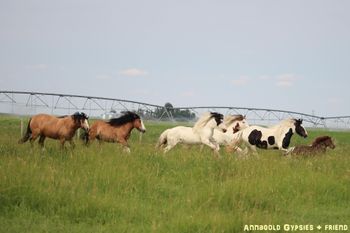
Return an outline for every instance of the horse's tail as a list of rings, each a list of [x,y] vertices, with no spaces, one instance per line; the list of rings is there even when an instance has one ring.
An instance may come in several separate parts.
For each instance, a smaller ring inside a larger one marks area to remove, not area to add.
[[[162,146],[167,144],[167,137],[169,130],[170,129],[168,129],[164,131],[160,136],[156,145],[156,149],[158,149]]]
[[[28,123],[27,128],[25,135],[17,142],[20,144],[22,144],[26,142],[31,137],[32,131],[30,127],[30,124],[32,119],[31,117]]]
[[[83,129],[82,130],[83,132],[81,133],[80,138],[84,143],[86,145],[88,145],[89,141],[89,130]]]

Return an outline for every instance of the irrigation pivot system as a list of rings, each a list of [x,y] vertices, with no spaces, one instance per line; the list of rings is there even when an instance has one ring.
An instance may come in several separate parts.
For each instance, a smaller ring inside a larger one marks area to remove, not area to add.
[[[350,130],[350,116],[339,116],[325,117],[291,111],[271,109],[256,108],[236,107],[229,106],[225,107],[213,106],[183,107],[170,108],[164,106],[122,99],[89,96],[79,95],[34,92],[12,91],[0,91],[0,112],[3,113],[18,115],[33,115],[39,113],[48,113],[56,115],[64,115],[73,113],[77,111],[82,111],[93,117],[100,118],[108,118],[108,116],[118,115],[121,111],[135,111],[141,115],[146,119],[160,121],[194,121],[195,117],[206,111],[216,111],[225,114],[241,114],[246,116],[250,124],[272,125],[286,118],[300,118],[304,120],[305,124],[310,127],[333,128]]]

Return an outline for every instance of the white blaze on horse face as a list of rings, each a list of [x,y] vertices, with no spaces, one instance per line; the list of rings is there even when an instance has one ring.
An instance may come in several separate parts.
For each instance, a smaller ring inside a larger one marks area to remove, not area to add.
[[[89,130],[89,124],[87,119],[84,119],[83,122],[82,126],[85,130]]]
[[[142,119],[140,119],[141,123],[141,126],[140,131],[144,133],[145,131],[146,133],[146,128],[145,127]]]

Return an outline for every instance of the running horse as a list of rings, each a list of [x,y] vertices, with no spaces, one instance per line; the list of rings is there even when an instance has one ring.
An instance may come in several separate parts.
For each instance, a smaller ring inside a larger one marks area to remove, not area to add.
[[[306,138],[308,135],[306,129],[302,125],[302,119],[296,119],[292,118],[290,119],[286,119],[274,126],[267,128],[259,126],[250,126],[236,133],[233,141],[230,145],[231,148],[237,148],[237,145],[243,143],[247,145],[248,150],[255,152],[257,147],[263,149],[278,149],[286,152],[290,144],[291,139],[294,133],[295,133],[302,137]]]
[[[223,121],[223,115],[219,113],[215,112],[206,112],[200,117],[193,127],[178,126],[166,130],[161,134],[157,143],[156,148],[163,148],[163,152],[166,153],[178,144],[180,143],[190,145],[199,144],[203,144],[209,146],[214,152],[217,157],[219,157],[219,151],[220,147],[218,143],[213,139],[214,129],[217,128],[223,132],[227,132],[227,127]]]
[[[32,145],[35,140],[39,137],[39,145],[44,149],[44,142],[47,137],[53,139],[59,140],[63,149],[66,141],[70,141],[69,142],[73,148],[74,147],[74,143],[72,139],[77,129],[82,128],[85,130],[89,130],[88,117],[85,113],[81,112],[81,113],[77,112],[72,115],[58,117],[46,114],[41,114],[35,115],[29,120],[26,132],[22,139],[17,142],[21,144],[29,140]]]
[[[128,111],[123,113],[123,115],[118,118],[113,118],[108,121],[98,120],[93,123],[90,129],[85,136],[85,143],[87,144],[91,141],[96,139],[100,142],[104,141],[109,142],[115,142],[119,143],[123,145],[124,149],[127,153],[130,153],[130,149],[127,141],[129,139],[132,129],[135,128],[144,134],[147,131],[142,120],[138,114]]]

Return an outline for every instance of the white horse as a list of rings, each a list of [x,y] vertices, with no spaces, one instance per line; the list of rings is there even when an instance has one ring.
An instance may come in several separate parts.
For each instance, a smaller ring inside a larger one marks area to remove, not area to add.
[[[169,151],[179,143],[188,144],[203,144],[208,146],[213,149],[217,154],[220,148],[213,138],[214,128],[217,128],[226,133],[226,126],[223,122],[223,115],[219,113],[213,112],[208,112],[203,114],[195,124],[193,128],[183,126],[179,126],[165,130],[160,136],[156,148],[160,148],[165,146],[164,153]]]
[[[307,133],[306,129],[302,125],[302,120],[291,119],[287,119],[282,121],[278,124],[274,126],[268,128],[257,126],[250,126],[236,133],[235,140],[231,143],[231,147],[236,149],[239,144],[243,143],[247,145],[249,149],[256,153],[256,147],[264,149],[278,149],[286,152],[289,146],[292,135],[295,133],[305,138],[307,137]]]

